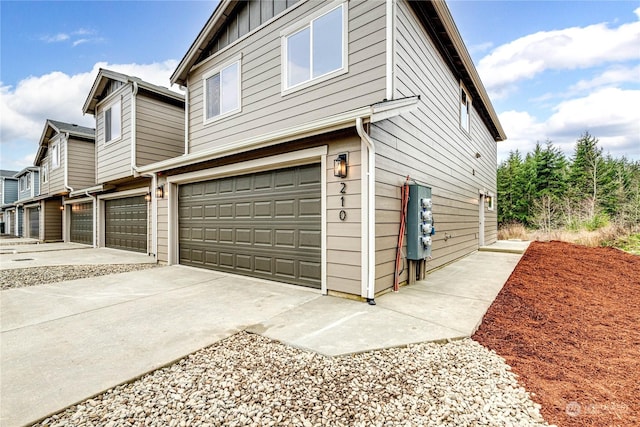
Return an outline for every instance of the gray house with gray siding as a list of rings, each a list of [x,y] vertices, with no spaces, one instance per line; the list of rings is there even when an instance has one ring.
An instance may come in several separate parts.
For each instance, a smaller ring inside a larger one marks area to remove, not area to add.
[[[0,223],[3,223],[2,230],[2,234],[12,234],[12,223],[15,222],[15,218],[12,219],[8,209],[14,207],[14,203],[18,197],[18,179],[14,176],[19,172],[15,171],[5,170],[0,170]]]
[[[71,191],[65,215],[70,225],[64,240],[79,241],[105,247],[155,254],[155,239],[157,223],[155,216],[155,200],[151,196],[156,187],[156,175],[149,173],[141,173],[138,168],[179,155],[184,152],[184,96],[160,86],[153,85],[138,78],[101,68],[83,106],[83,113],[94,115],[96,123],[95,144],[95,181],[88,185]]]
[[[171,82],[186,88],[186,130],[183,151],[178,156],[140,166],[137,172],[154,176],[157,181],[157,253],[159,261],[218,270],[317,288],[323,293],[371,300],[394,285],[402,189],[408,175],[411,182],[430,187],[432,212],[438,232],[423,241],[430,246],[431,256],[411,265],[428,271],[458,259],[496,240],[497,224],[495,208],[497,142],[507,138],[444,1],[251,0],[246,2],[222,0],[172,75]],[[410,279],[406,267],[398,280],[405,283]]]
[[[95,129],[82,126],[49,119],[45,123],[34,162],[40,171],[39,178],[40,195],[29,201],[30,229],[30,236],[46,242],[63,241],[64,217],[64,202],[75,189],[86,187],[95,184]]]

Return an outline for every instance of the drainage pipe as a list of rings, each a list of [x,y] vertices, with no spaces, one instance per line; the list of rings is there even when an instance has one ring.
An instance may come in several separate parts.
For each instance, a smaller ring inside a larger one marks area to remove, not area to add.
[[[367,224],[367,232],[363,237],[366,241],[366,247],[363,242],[363,250],[366,250],[366,263],[367,267],[366,276],[366,296],[367,302],[371,305],[375,305],[375,208],[375,147],[373,141],[365,130],[363,124],[362,118],[358,117],[356,120],[356,130],[362,141],[367,146],[368,156],[366,178],[367,191],[366,210],[366,219],[363,213],[362,218]],[[361,259],[365,260],[364,255]],[[365,212],[364,206],[362,211]]]
[[[136,144],[136,108],[137,110],[136,102],[136,98],[138,91],[138,83],[134,80],[132,83],[133,88],[132,92],[131,103],[131,117],[130,134],[131,142],[130,146],[131,152],[131,169],[134,176],[138,173],[136,164],[137,162],[137,157],[136,153],[137,149]],[[122,128],[122,122],[121,125]]]

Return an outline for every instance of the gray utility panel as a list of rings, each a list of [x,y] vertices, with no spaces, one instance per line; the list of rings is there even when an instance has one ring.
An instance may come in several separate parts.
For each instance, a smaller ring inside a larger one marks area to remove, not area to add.
[[[321,287],[321,172],[319,164],[314,164],[181,185],[179,189],[179,251],[181,264],[229,272],[317,288]]]
[[[144,196],[135,196],[126,198],[107,200],[105,203],[105,247],[134,251],[143,253],[147,251],[147,202]]]
[[[71,242],[86,244],[93,244],[93,205],[92,201],[87,203],[80,203],[71,205],[70,222],[70,238]]]
[[[426,259],[431,256],[432,236],[436,232],[433,226],[431,188],[416,184],[409,185],[409,199],[407,209],[407,215],[406,219],[407,223],[407,259],[412,260],[421,260]]]
[[[28,213],[29,229],[29,236],[27,237],[39,239],[40,210],[36,207],[34,208],[27,208]]]

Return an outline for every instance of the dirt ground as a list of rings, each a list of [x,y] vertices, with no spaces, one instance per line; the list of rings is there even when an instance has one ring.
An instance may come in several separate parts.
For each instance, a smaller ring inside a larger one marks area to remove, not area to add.
[[[519,376],[519,381],[533,396],[533,400],[542,405],[541,413],[549,423],[561,426],[640,426],[640,257],[611,248],[594,248],[553,241],[549,242],[533,242],[489,310],[481,326],[473,338],[502,356]]]

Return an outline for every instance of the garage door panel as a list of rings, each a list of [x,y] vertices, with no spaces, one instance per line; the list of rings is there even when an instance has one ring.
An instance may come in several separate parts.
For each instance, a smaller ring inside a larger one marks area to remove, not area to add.
[[[71,205],[70,224],[70,238],[71,242],[86,244],[93,244],[93,203],[89,202],[90,203],[79,203]]]
[[[204,258],[204,267],[320,288],[321,209],[320,188],[320,165],[309,165],[275,171],[271,171],[179,186],[179,225],[180,263],[188,265],[200,264]],[[193,187],[210,189],[209,194],[194,196],[196,192]],[[194,207],[202,207],[205,211],[204,216],[194,214]],[[193,230],[206,230],[202,234]],[[204,253],[202,257],[193,251]]]
[[[29,237],[39,239],[39,230],[40,212],[38,208],[27,208],[28,213],[29,229]]]
[[[108,200],[105,201],[105,246],[112,248],[141,252],[147,252],[147,236],[148,222],[147,203],[143,195],[125,198]],[[193,229],[189,231],[193,234]]]

